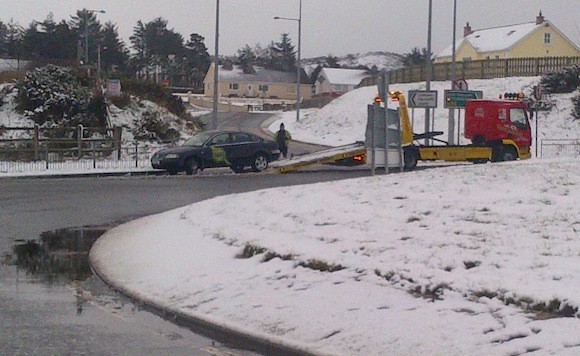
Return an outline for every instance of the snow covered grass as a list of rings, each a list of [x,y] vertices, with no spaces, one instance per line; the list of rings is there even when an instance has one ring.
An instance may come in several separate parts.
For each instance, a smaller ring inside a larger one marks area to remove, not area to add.
[[[580,313],[580,209],[580,160],[532,160],[528,161],[452,167],[269,190],[221,197],[129,223],[107,233],[95,246],[90,255],[99,270],[124,288],[154,303],[215,322],[321,353],[357,355],[410,354],[516,354],[535,350],[543,354],[577,354],[580,350]]]

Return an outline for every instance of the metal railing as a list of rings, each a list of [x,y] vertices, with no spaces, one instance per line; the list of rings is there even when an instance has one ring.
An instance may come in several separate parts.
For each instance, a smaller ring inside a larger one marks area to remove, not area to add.
[[[543,139],[540,143],[540,157],[543,158],[572,157],[580,157],[580,139]]]
[[[41,159],[33,161],[5,160],[0,160],[0,173],[10,174],[11,173],[27,173],[52,171],[73,172],[101,170],[111,171],[120,170],[128,170],[126,171],[152,169],[150,161],[152,155],[160,149],[172,146],[174,144],[160,145],[152,145],[135,141],[135,142],[124,145],[117,151],[108,155],[104,155],[100,152],[87,150],[83,158],[79,159],[73,157],[63,158],[62,156],[49,154]]]

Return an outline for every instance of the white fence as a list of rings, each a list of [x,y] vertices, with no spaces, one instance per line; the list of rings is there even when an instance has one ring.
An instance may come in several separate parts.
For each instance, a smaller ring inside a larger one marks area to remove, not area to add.
[[[150,159],[153,153],[168,146],[149,146],[132,144],[134,145],[127,145],[121,148],[121,156],[120,160],[115,153],[106,158],[96,154],[91,158],[75,159],[63,159],[56,155],[49,155],[48,160],[26,161],[0,161],[0,176],[3,174],[9,174],[24,175],[32,173],[48,173],[52,172],[67,173],[81,173],[121,171],[137,171],[152,170]]]

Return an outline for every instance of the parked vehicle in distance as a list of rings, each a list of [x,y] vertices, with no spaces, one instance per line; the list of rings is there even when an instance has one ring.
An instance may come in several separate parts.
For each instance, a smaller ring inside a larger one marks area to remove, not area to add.
[[[217,167],[230,167],[234,172],[239,173],[243,172],[246,166],[250,166],[255,171],[259,172],[265,170],[270,162],[279,158],[280,153],[275,142],[270,140],[266,140],[256,135],[240,131],[207,131],[198,133],[181,145],[156,152],[151,159],[152,167],[156,169],[165,169],[171,176],[183,171],[188,175],[195,174],[200,170]]]

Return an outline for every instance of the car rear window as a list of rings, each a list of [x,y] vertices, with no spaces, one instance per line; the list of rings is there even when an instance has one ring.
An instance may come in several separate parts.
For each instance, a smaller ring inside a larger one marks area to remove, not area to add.
[[[232,136],[232,142],[235,143],[251,142],[253,141],[249,134],[241,133],[233,133]]]

